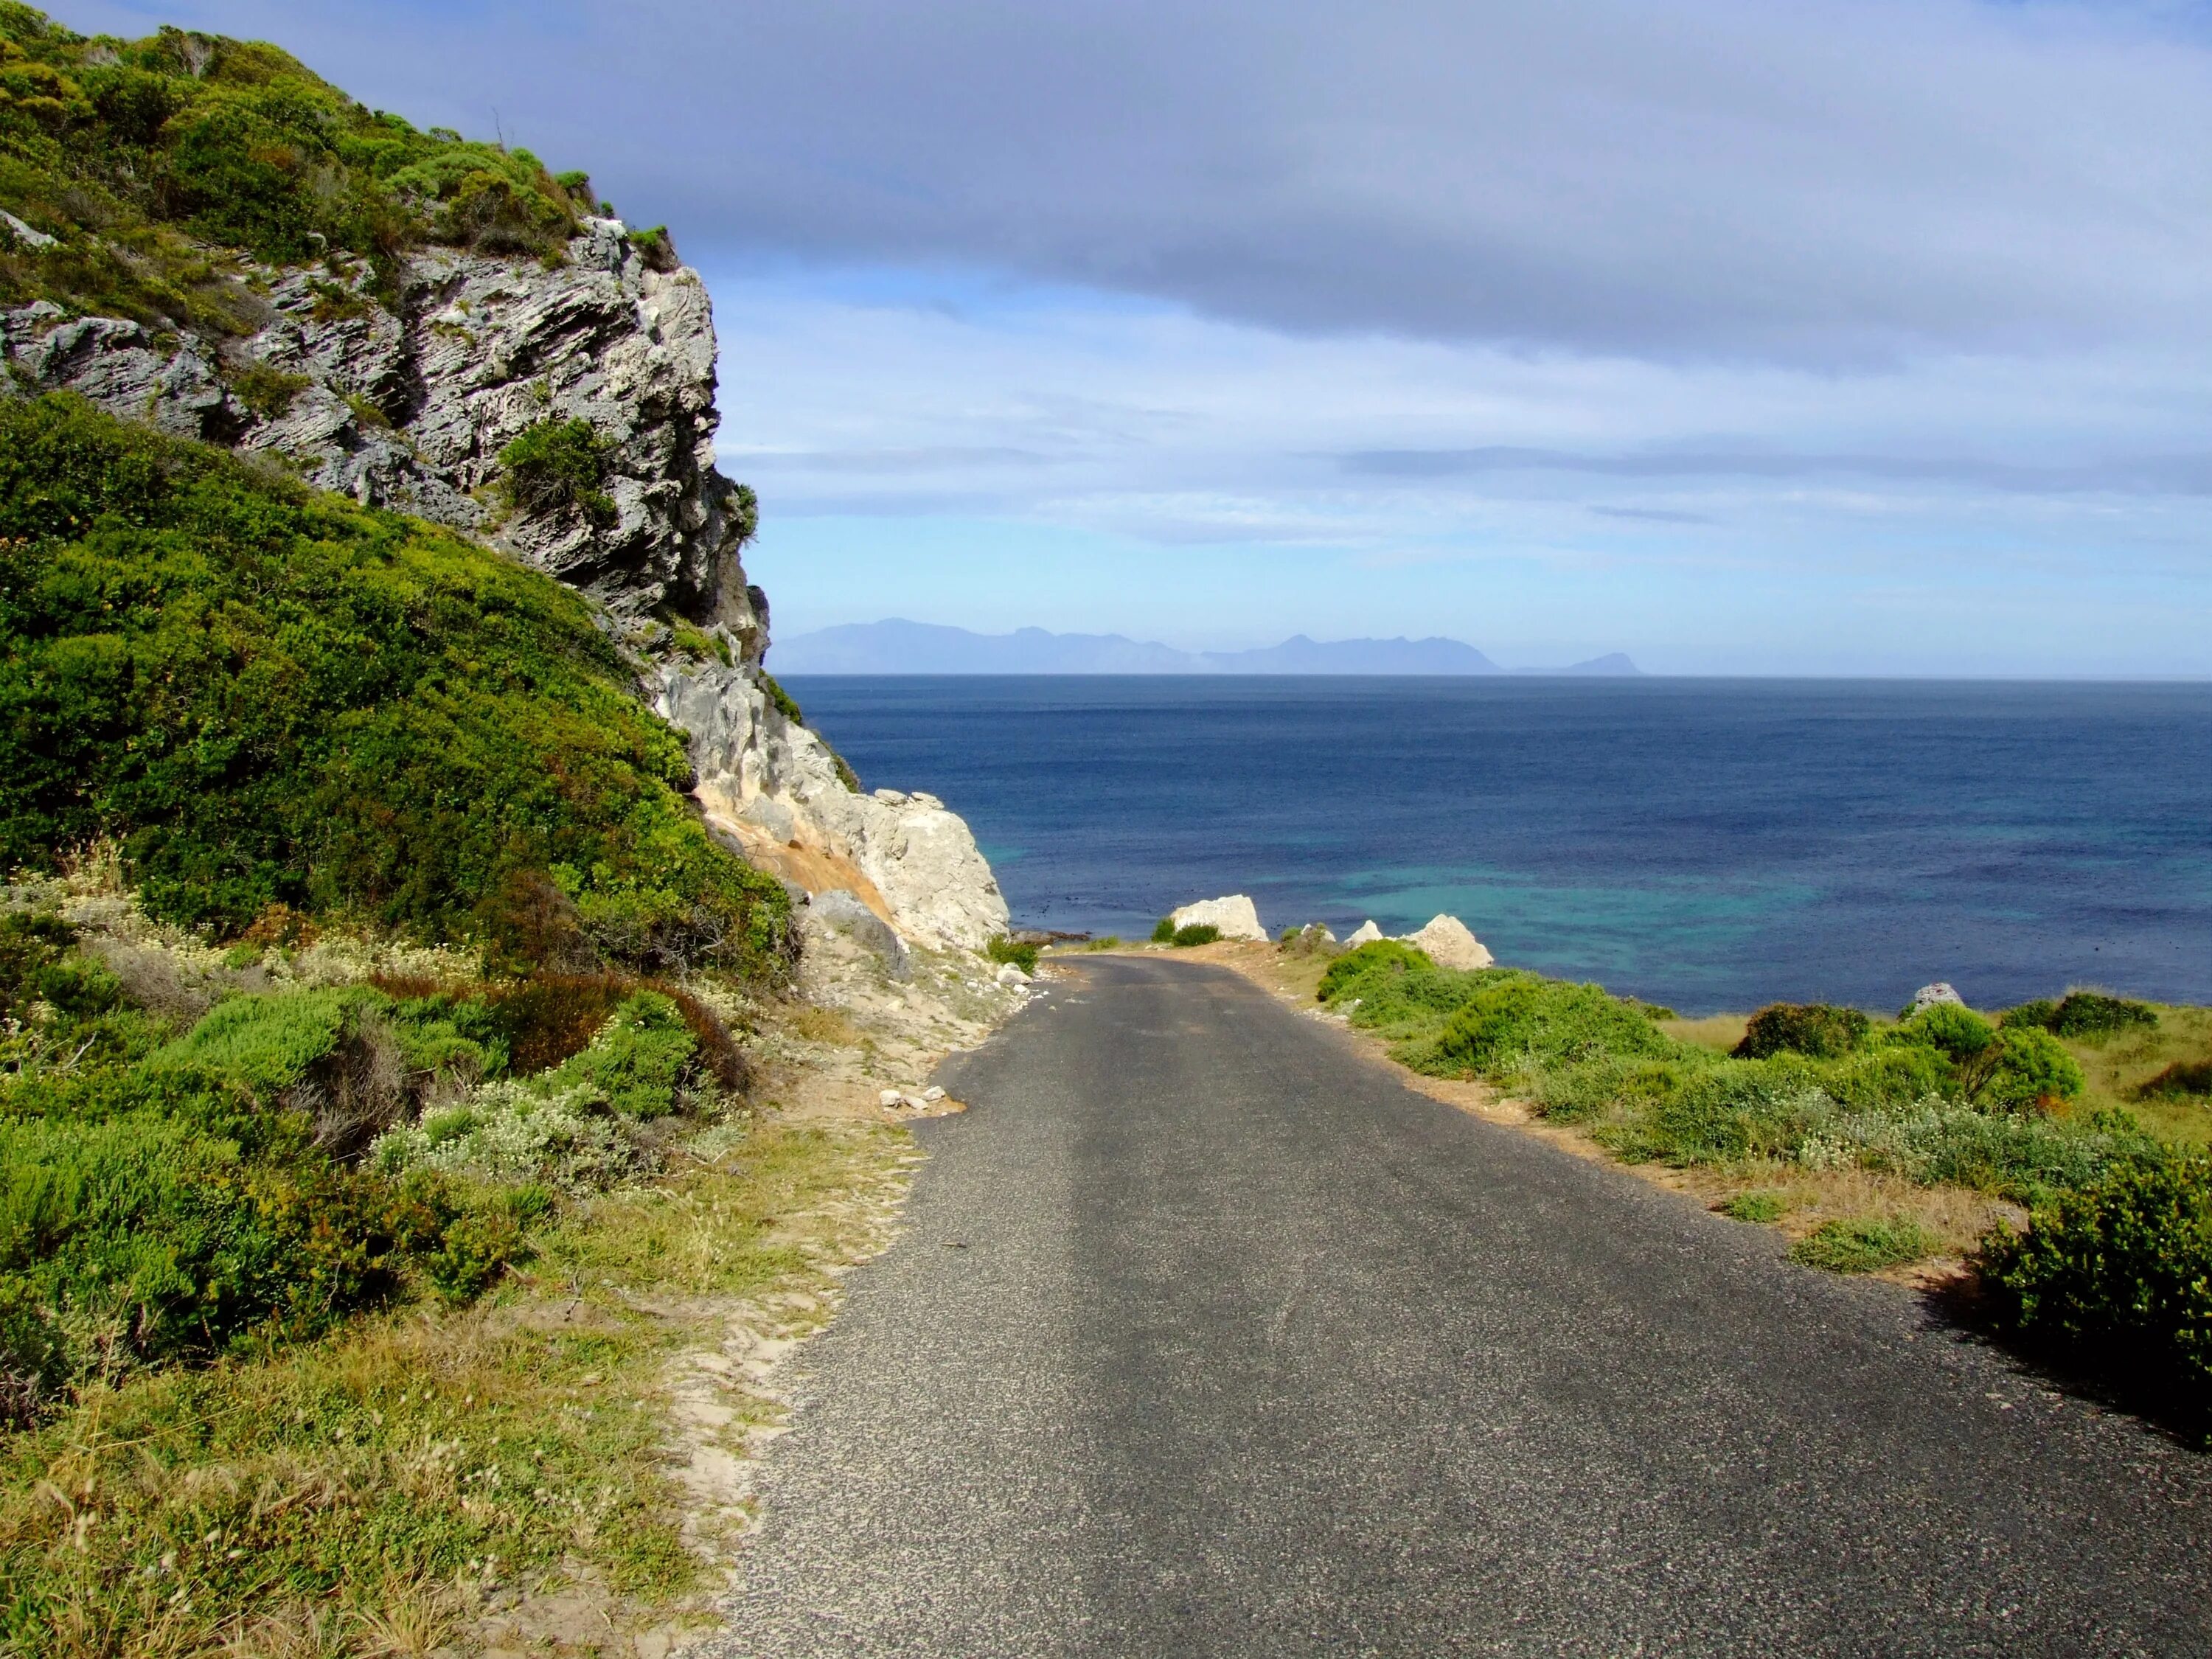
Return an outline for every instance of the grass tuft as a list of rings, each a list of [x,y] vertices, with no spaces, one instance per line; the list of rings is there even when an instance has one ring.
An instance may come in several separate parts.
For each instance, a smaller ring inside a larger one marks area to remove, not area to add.
[[[1792,1247],[1791,1258],[1802,1265],[1838,1273],[1865,1273],[1911,1261],[1928,1254],[1935,1243],[1923,1229],[1911,1220],[1871,1217],[1828,1221]]]

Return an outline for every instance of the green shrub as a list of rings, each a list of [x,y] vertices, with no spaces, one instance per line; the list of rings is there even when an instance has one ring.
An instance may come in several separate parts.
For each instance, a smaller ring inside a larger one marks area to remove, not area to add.
[[[994,963],[1014,965],[1025,973],[1034,975],[1036,970],[1039,947],[1036,944],[1018,942],[1006,934],[992,937],[986,945],[987,958]]]
[[[1983,1017],[1957,1005],[1936,1003],[1889,1032],[1890,1041],[1917,1044],[1932,1048],[1956,1064],[1969,1064],[1991,1048],[1996,1039],[1996,1030]]]
[[[647,991],[633,995],[618,1006],[588,1046],[545,1077],[548,1087],[579,1087],[623,1118],[647,1120],[665,1115],[678,1109],[677,1090],[694,1077],[698,1046],[675,1001],[662,994]]]
[[[1365,973],[1351,981],[1351,988],[1358,994],[1358,1006],[1351,1012],[1353,1023],[1410,1045],[1401,1057],[1418,1065],[1422,1039],[1428,1039],[1431,1053],[1441,1020],[1465,1006],[1485,987],[1508,981],[1520,976],[1514,969],[1450,970],[1419,963],[1400,970],[1387,963],[1379,971]]]
[[[0,304],[47,297],[77,313],[127,316],[161,328],[181,324],[216,334],[248,334],[258,326],[251,293],[209,256],[209,243],[276,262],[367,262],[389,288],[400,252],[426,239],[556,257],[575,228],[575,198],[526,152],[414,129],[398,117],[367,109],[272,46],[167,29],[143,40],[86,40],[16,4],[0,13],[5,98],[0,98],[0,191],[13,211],[64,240],[50,253],[0,249]]]
[[[1881,1109],[1911,1105],[1931,1097],[1958,1093],[1960,1087],[1957,1073],[1940,1051],[1919,1044],[1881,1045],[1823,1064],[1818,1069],[1819,1085],[1844,1108]]]
[[[184,1036],[155,1054],[147,1062],[151,1071],[187,1071],[236,1086],[258,1103],[268,1105],[302,1081],[317,1065],[329,1057],[366,1012],[388,1006],[388,1000],[365,988],[344,988],[235,998],[217,1006]]]
[[[2174,1062],[2139,1086],[2136,1093],[2142,1097],[2183,1097],[2212,1096],[2212,1060]]]
[[[256,361],[239,369],[231,379],[231,392],[245,407],[267,421],[280,420],[289,413],[297,394],[314,383],[311,377],[279,370],[270,364]]]
[[[76,952],[76,931],[55,915],[21,911],[0,915],[0,1018],[20,1021],[35,1019],[41,1004],[70,1028],[115,1010],[122,1001],[121,984],[104,965]]]
[[[237,933],[274,903],[345,913],[432,939],[482,939],[511,958],[555,963],[593,951],[582,923],[597,920],[610,953],[650,969],[708,962],[762,975],[781,973],[788,947],[789,900],[780,884],[717,846],[689,806],[689,758],[682,738],[637,703],[626,670],[580,598],[546,578],[430,526],[296,489],[227,456],[53,398],[0,404],[0,864],[51,869],[64,851],[107,834],[121,841],[125,870],[156,918]]]
[[[0,1399],[20,1421],[82,1377],[216,1354],[257,1331],[310,1335],[354,1310],[386,1299],[398,1286],[410,1255],[436,1244],[439,1221],[414,1198],[374,1177],[348,1174],[308,1157],[289,1164],[252,1161],[239,1146],[179,1117],[140,1111],[98,1121],[0,1119]]]
[[[618,514],[615,501],[602,489],[613,465],[614,446],[581,416],[561,420],[548,418],[526,429],[499,452],[508,499],[520,511],[541,514],[575,509],[602,527],[613,524]]]
[[[478,1087],[464,1103],[432,1109],[416,1122],[392,1129],[378,1138],[368,1153],[371,1167],[389,1176],[423,1169],[484,1182],[518,1183],[580,1194],[605,1190],[653,1167],[653,1159],[584,1085],[562,1086],[543,1079],[497,1080]]]
[[[1522,1067],[1607,1054],[1620,1056],[1662,1054],[1674,1045],[1648,1020],[1597,987],[1519,976],[1483,988],[1446,1023],[1437,1042],[1437,1054],[1470,1072],[1501,1076]]]
[[[2045,1108],[2078,1097],[2086,1084],[2081,1067],[2057,1040],[2046,1031],[2029,1026],[2008,1026],[1999,1031],[1992,1063],[1974,1092],[1977,1100],[2002,1110],[2020,1111]]]
[[[2000,1027],[2029,1026],[2049,1029],[2057,1012],[2059,1004],[2051,999],[2036,999],[2022,1004],[2003,1012],[1999,1018]]]
[[[1413,969],[1433,969],[1433,963],[1424,951],[1394,939],[1371,940],[1334,958],[1324,971],[1316,992],[1317,1000],[1333,1002],[1362,992],[1359,981],[1402,974]],[[1173,931],[1171,924],[1164,922],[1170,936]],[[1157,929],[1153,937],[1158,940],[1163,936]]]
[[[1745,1035],[1733,1052],[1739,1058],[1764,1058],[1784,1051],[1815,1057],[1832,1057],[1848,1054],[1861,1047],[1871,1028],[1868,1017],[1858,1009],[1821,1004],[1773,1004],[1761,1009],[1749,1020]]]
[[[1156,925],[1150,937],[1153,944],[1169,944],[1172,942],[1176,931],[1176,925],[1171,917],[1164,917]]]
[[[1791,1258],[1803,1265],[1839,1273],[1862,1273],[1907,1262],[1929,1254],[1936,1243],[1922,1227],[1909,1219],[1863,1218],[1828,1221],[1791,1248]]]
[[[1192,947],[1216,942],[1222,937],[1219,928],[1212,923],[1191,923],[1175,928],[1169,943],[1176,947]]]
[[[2212,1161],[2198,1154],[2159,1158],[2114,1167],[2075,1190],[2060,1192],[2034,1212],[2025,1233],[2000,1225],[1986,1237],[1973,1260],[1998,1328],[2040,1349],[2156,1393],[2203,1427],[2212,1416]]]
[[[2092,991],[2072,991],[2059,1002],[2049,1021],[2049,1029],[2060,1036],[2094,1040],[2131,1029],[2155,1028],[2159,1021],[2155,1011],[2147,1004]]]
[[[1754,1191],[1735,1194],[1714,1206],[1718,1212],[1732,1218],[1748,1223],[1771,1223],[1787,1213],[1790,1205],[1783,1194],[1769,1191]]]
[[[727,638],[718,631],[711,633],[678,617],[669,622],[672,645],[678,653],[696,661],[717,660],[725,666],[732,666],[732,658]]]

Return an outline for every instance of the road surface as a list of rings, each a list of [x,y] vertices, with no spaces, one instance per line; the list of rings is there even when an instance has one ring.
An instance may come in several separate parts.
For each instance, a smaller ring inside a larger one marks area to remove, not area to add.
[[[2049,1384],[1942,1324],[1907,1292],[1795,1267],[1778,1236],[1412,1092],[1331,1031],[1224,970],[1179,959],[1092,957],[944,1078],[972,1109],[917,1127],[927,1150],[900,1243],[851,1279],[848,1307],[798,1362],[800,1412],[764,1471],[765,1524],[747,1545],[718,1656],[1101,1656],[1528,1654],[2198,1655],[2212,1652],[2212,1462]]]

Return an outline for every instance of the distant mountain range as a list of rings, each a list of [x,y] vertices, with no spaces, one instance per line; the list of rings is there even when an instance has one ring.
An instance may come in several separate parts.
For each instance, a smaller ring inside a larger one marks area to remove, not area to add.
[[[1190,652],[1115,635],[1055,634],[1036,627],[998,635],[894,618],[875,623],[837,626],[775,641],[772,653],[774,672],[787,674],[1209,674],[1474,676],[1524,673],[1633,677],[1640,672],[1626,655],[1616,653],[1562,668],[1504,669],[1471,645],[1444,638],[1316,641],[1301,634],[1271,647],[1231,652]]]

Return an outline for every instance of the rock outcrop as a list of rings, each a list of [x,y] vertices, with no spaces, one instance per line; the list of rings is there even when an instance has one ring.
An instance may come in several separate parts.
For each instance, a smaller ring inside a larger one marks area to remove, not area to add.
[[[1964,1006],[1964,1000],[1951,984],[1942,981],[1924,986],[1917,991],[1900,1015],[1904,1018],[1909,1018],[1928,1008],[1939,1006]]]
[[[1248,896],[1235,895],[1184,905],[1172,911],[1170,920],[1176,928],[1195,925],[1209,925],[1216,927],[1224,939],[1265,940],[1267,937],[1260,922],[1254,902]]]
[[[742,667],[670,668],[662,669],[655,706],[664,716],[691,734],[696,795],[711,824],[740,845],[755,861],[811,892],[848,890],[910,941],[925,946],[976,949],[1008,927],[1008,908],[966,824],[934,796],[888,790],[858,794],[845,783],[837,758],[814,732],[789,720],[753,675]]]
[[[1345,945],[1349,949],[1382,939],[1384,936],[1376,922],[1370,919],[1365,921],[1346,939]]]
[[[699,799],[711,822],[779,874],[816,894],[845,890],[914,944],[976,948],[1007,925],[1006,906],[965,824],[932,796],[856,793],[826,744],[782,712],[759,680],[769,624],[766,595],[747,583],[740,556],[757,521],[752,495],[714,467],[716,343],[708,296],[698,276],[613,219],[587,219],[558,263],[430,248],[407,258],[380,284],[367,264],[258,271],[258,329],[226,342],[155,333],[129,319],[70,317],[46,301],[0,313],[1,388],[62,389],[172,433],[267,456],[318,487],[437,521],[481,538],[590,595],[661,714],[690,734]],[[513,487],[501,453],[534,428],[563,432],[599,475],[596,484],[537,495]]]
[[[1438,967],[1463,970],[1491,967],[1494,963],[1493,956],[1457,918],[1440,913],[1418,931],[1401,937],[1401,942],[1423,951]]]

